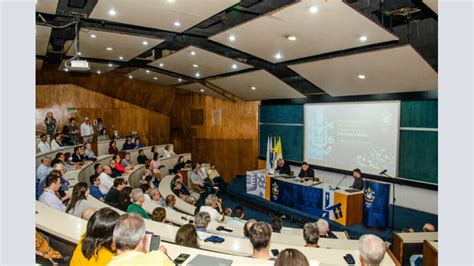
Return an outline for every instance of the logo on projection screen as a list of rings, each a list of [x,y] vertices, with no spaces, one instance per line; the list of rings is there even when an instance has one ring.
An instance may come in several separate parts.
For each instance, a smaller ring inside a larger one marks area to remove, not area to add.
[[[320,112],[315,115],[311,124],[311,130],[309,130],[315,134],[311,140],[311,143],[313,147],[311,150],[311,157],[315,159],[323,159],[327,155],[331,153],[333,147],[332,146],[335,142],[334,136],[330,135],[329,130],[334,128],[334,122],[328,122],[323,112]]]

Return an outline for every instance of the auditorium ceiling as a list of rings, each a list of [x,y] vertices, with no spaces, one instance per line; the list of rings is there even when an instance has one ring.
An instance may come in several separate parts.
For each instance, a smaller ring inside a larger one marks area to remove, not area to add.
[[[437,1],[421,0],[300,0],[140,0],[36,0],[36,69],[57,69],[64,72],[64,62],[76,56],[91,63],[90,75],[113,74],[128,79],[136,79],[228,100],[240,99],[245,100],[303,99],[307,97],[331,97],[429,92],[437,91],[438,48],[437,29]]]

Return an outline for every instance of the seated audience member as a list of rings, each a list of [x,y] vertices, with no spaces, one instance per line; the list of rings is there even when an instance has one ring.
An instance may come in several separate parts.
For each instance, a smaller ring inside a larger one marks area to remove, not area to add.
[[[170,145],[165,145],[163,152],[164,152],[164,158],[169,158],[173,156],[176,156],[176,153],[171,149]]]
[[[284,162],[286,161],[282,159],[279,159],[278,162],[277,168],[274,170],[278,171],[278,175],[279,174],[291,175],[291,169],[288,163]]]
[[[364,234],[359,239],[359,244],[360,262],[362,266],[373,265],[380,265],[385,255],[386,251],[386,246],[383,240],[375,235],[369,234]]]
[[[145,199],[144,198],[144,194],[141,188],[136,188],[131,191],[131,195],[132,203],[128,206],[127,211],[129,213],[136,213],[143,217],[143,218],[148,219],[150,218],[148,214],[146,212],[142,207],[143,204]]]
[[[118,130],[114,130],[114,132],[112,138],[112,139],[116,140],[120,139],[120,137],[118,133]]]
[[[133,150],[135,148],[135,144],[132,141],[132,137],[128,135],[127,137],[126,135],[126,141],[124,142],[122,150]]]
[[[112,154],[113,155],[118,153],[119,151],[117,147],[116,146],[116,142],[115,140],[111,140],[109,144],[108,154]]]
[[[186,203],[191,205],[193,206],[197,205],[195,204],[197,203],[195,198],[191,196],[188,196],[185,200]]]
[[[53,140],[51,142],[51,151],[55,151],[63,147],[64,146],[62,142],[62,137],[60,133],[55,133],[54,136]]]
[[[232,209],[230,208],[225,208],[224,211],[224,215],[228,217],[232,217]]]
[[[117,178],[112,182],[114,182],[112,187],[110,189],[105,198],[105,202],[113,207],[118,208],[119,206],[119,201],[120,193],[125,187],[126,186],[125,181],[123,178]]]
[[[426,223],[423,227],[423,232],[434,232],[436,231],[435,226],[429,223]]]
[[[415,229],[409,226],[405,226],[402,230],[402,233],[411,233],[415,232]]]
[[[211,164],[210,167],[211,168],[207,170],[207,174],[212,183],[218,187],[220,192],[224,194],[225,194],[227,185],[216,169],[215,164]]]
[[[185,165],[184,158],[183,156],[179,156],[177,162],[173,168],[172,172],[173,174],[177,174],[179,170],[183,169]]]
[[[242,206],[236,206],[234,209],[234,215],[231,220],[230,218],[227,222],[227,224],[231,225],[235,225],[237,227],[243,227],[244,225],[244,223],[242,219],[244,218],[245,214],[243,209]]]
[[[172,190],[173,193],[181,199],[185,201],[190,196],[183,193],[182,192],[182,183],[180,182],[175,182],[174,186]]]
[[[249,220],[245,223],[243,228],[244,238],[249,238],[249,232],[250,228],[253,224],[257,222],[255,219],[251,219]]]
[[[130,186],[126,186],[120,193],[119,198],[119,204],[118,208],[121,210],[125,212],[127,212],[128,207],[132,202],[131,197],[131,193],[132,189]]]
[[[63,153],[59,152],[57,154],[56,152],[55,158],[52,160],[50,165],[63,164],[64,166],[64,162],[65,158]]]
[[[48,138],[46,134],[41,134],[40,137],[40,142],[38,144],[37,148],[40,154],[41,153],[46,153],[51,152],[51,147],[49,143],[47,142],[48,140]]]
[[[98,210],[94,208],[87,208],[82,212],[81,217],[81,218],[85,220],[89,220],[93,214]]]
[[[155,188],[159,187],[159,182],[160,182],[153,173],[150,169],[146,169],[144,170],[144,174],[142,177],[142,182],[146,184],[150,185],[150,187]]]
[[[180,182],[182,186],[181,193],[185,195],[191,196],[195,199],[196,203],[199,199],[200,197],[200,194],[193,191],[189,189],[183,181],[183,177],[181,173],[178,173],[173,179],[171,185],[172,190],[173,188],[175,183]]]
[[[162,246],[160,246],[159,250],[146,252],[147,248],[148,242],[145,238],[145,234],[146,230],[145,223],[142,217],[136,214],[122,214],[120,217],[114,229],[113,236],[113,242],[117,250],[117,254],[108,265],[152,265],[173,266],[173,263],[166,254],[166,249]]]
[[[77,165],[71,162],[72,160],[71,153],[68,152],[64,154],[64,161],[63,163],[66,170],[68,171],[80,169],[80,165]]]
[[[137,156],[137,160],[138,164],[145,164],[148,159],[143,150],[139,150],[139,155]]]
[[[81,217],[82,213],[85,209],[93,207],[90,203],[87,202],[87,197],[89,194],[88,186],[87,183],[83,182],[79,182],[74,186],[73,190],[72,195],[67,208],[66,207],[66,212],[73,215],[77,217]]]
[[[90,161],[96,161],[97,159],[97,158],[92,149],[92,147],[91,143],[86,143],[85,145],[85,149],[84,153],[85,157],[85,160]]]
[[[99,186],[100,192],[104,195],[108,194],[108,193],[112,186],[113,188],[114,180],[111,176],[112,174],[112,168],[108,165],[104,167],[104,170],[98,177],[100,181]]]
[[[97,138],[98,141],[104,141],[109,140],[109,135],[108,137],[106,128],[104,128],[99,131],[100,132]]]
[[[74,153],[72,155],[72,162],[73,164],[77,164],[82,165],[84,163],[85,159],[85,155],[81,152],[82,146],[77,146],[75,147],[74,148]]]
[[[304,254],[300,251],[296,249],[284,249],[279,253],[278,257],[277,257],[274,265],[277,266],[286,266],[290,265],[295,266],[308,266],[310,265],[308,260]]]
[[[271,224],[272,231],[276,233],[280,233],[283,226],[283,222],[281,218],[281,217],[276,216],[274,217],[273,217],[270,224]]]
[[[94,163],[94,170],[95,174],[100,175],[103,171],[104,173],[104,170],[101,164],[100,163],[96,163],[95,165]]]
[[[191,169],[191,170],[193,169],[192,164],[193,166],[193,162],[191,160],[187,160],[185,163],[184,167],[182,168],[185,169]]]
[[[314,178],[315,176],[314,170],[311,168],[307,162],[303,162],[301,168],[300,173],[299,171],[298,177],[303,178]]]
[[[207,238],[208,236],[207,231],[207,227],[211,220],[209,213],[205,212],[200,212],[195,215],[194,222],[196,229],[197,234],[199,238],[203,240]]]
[[[170,194],[170,195],[167,196],[165,202],[166,202],[166,206],[165,207],[167,208],[174,209],[175,203],[176,205],[176,200],[175,196]]]
[[[49,173],[52,174],[57,175],[60,179],[60,187],[57,193],[63,200],[67,199],[65,193],[69,188],[69,182],[63,177],[65,173],[65,169],[63,165],[61,164],[58,164],[54,165],[53,170]],[[44,188],[46,185],[46,178],[45,178],[41,180],[40,180],[37,187],[38,188],[37,193],[38,198],[43,192]]]
[[[154,188],[150,190],[149,195],[151,199],[152,202],[162,207],[166,205],[166,201],[165,200],[161,195],[158,188]]]
[[[199,166],[200,165],[196,164],[192,166],[193,170],[190,177],[191,182],[196,189],[201,189],[205,190],[208,195],[216,193],[215,192],[213,186],[207,182],[204,181],[205,177],[203,176]]]
[[[258,259],[270,260],[272,258],[269,253],[270,249],[270,243],[272,232],[270,225],[266,223],[262,222],[256,222],[250,227],[249,234],[249,238],[253,248],[253,252],[251,257]]]
[[[135,149],[139,149],[143,148],[143,145],[142,145],[139,137],[136,137],[134,141]]]
[[[175,239],[175,244],[192,248],[199,248],[198,240],[197,242],[198,237],[195,226],[192,224],[186,224],[181,226],[179,230],[177,231]]]
[[[134,163],[131,160],[130,155],[131,157],[130,152],[126,152],[124,153],[124,157],[121,161],[121,165],[124,167],[130,167],[128,166],[134,167]]]
[[[103,202],[105,201],[104,196],[101,192],[100,189],[101,181],[98,174],[95,174],[91,175],[89,180],[91,185],[90,188],[90,194],[95,198]]]
[[[107,265],[111,260],[115,252],[112,239],[114,228],[119,218],[119,214],[110,208],[106,207],[95,212],[90,218],[87,223],[86,231],[80,240],[74,251],[71,261],[71,266],[96,265]]]
[[[221,205],[221,201],[218,199],[216,195],[212,194],[206,197],[205,202],[205,206],[201,206],[200,210],[198,211],[203,212],[208,212],[210,216],[212,221],[220,222],[224,221],[225,218],[223,214],[223,210]],[[218,208],[219,212],[215,209]]]
[[[150,162],[150,164],[149,169],[159,178],[161,178],[161,175],[159,169],[161,168],[160,161],[159,153],[158,152],[154,152],[156,153],[153,153],[153,158]]]
[[[59,189],[61,185],[60,177],[59,176],[54,174],[51,174],[47,176],[46,181],[46,186],[41,194],[39,198],[39,201],[47,205],[60,211],[64,212],[66,208],[63,204],[62,202],[56,194],[56,193]]]
[[[318,219],[317,224],[319,230],[319,234],[321,238],[338,238],[330,231],[329,222],[324,219]]]
[[[305,247],[309,247],[318,248],[319,235],[319,231],[317,223],[313,222],[309,223],[306,223],[303,228],[303,237],[306,243]]]
[[[51,158],[49,157],[42,157],[41,160],[41,162],[36,171],[36,175],[37,181],[39,181],[46,178],[53,169],[50,166],[51,162]]]
[[[122,171],[121,173],[120,171],[116,169],[116,161],[113,159],[109,161],[109,167],[111,168],[111,172],[110,176],[113,178],[118,177],[122,175]]]
[[[353,179],[354,179],[353,184],[349,187],[359,190],[364,190],[364,181],[362,177],[362,174],[360,169],[354,169],[352,173]]]
[[[161,222],[165,222],[166,218],[166,209],[162,207],[156,207],[153,211],[150,217],[154,221]]]
[[[115,154],[113,158],[115,162],[115,167],[116,171],[120,172],[122,174],[126,172],[127,171],[131,171],[129,170],[133,169],[133,165],[129,165],[126,167],[124,167],[121,163],[121,158],[120,154]]]
[[[148,193],[150,192],[152,188],[151,187],[149,184],[141,184],[140,187],[141,188],[143,193],[144,193],[144,196],[145,202],[151,202],[151,198]]]

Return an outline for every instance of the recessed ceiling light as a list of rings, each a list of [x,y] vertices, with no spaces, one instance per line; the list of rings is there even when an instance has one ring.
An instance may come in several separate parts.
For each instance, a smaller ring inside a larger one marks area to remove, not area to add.
[[[90,37],[92,38],[96,38],[96,35],[95,34],[91,34]]]
[[[238,68],[237,63],[236,65],[235,63],[231,65],[232,70],[233,69],[237,69]]]
[[[123,56],[119,56],[119,58],[118,56],[119,60],[123,60],[124,59]]]
[[[114,64],[110,63],[109,62],[108,67],[113,67],[113,65]]]
[[[78,52],[78,55],[81,56],[83,54],[80,52]]]
[[[196,77],[200,77],[200,73],[196,73],[195,75]]]
[[[99,70],[97,70],[97,74],[101,74],[101,71]]]
[[[67,72],[70,70],[68,68],[64,68],[64,71]]]
[[[147,75],[149,73],[151,72],[148,70],[146,70]]]
[[[174,26],[178,27],[182,25],[181,24],[179,21],[175,21],[174,24]]]
[[[174,0],[167,0],[168,3],[174,3],[176,1]]]
[[[360,36],[359,39],[362,43],[363,42],[367,41],[367,36]]]
[[[254,86],[249,87],[252,89],[250,90],[256,90],[256,87]]]
[[[128,78],[131,79],[134,77],[131,75],[129,75]]]
[[[357,76],[359,77],[357,78],[361,79],[365,79],[366,77],[366,76],[361,74]]]
[[[195,68],[198,68],[200,66],[196,64],[191,65]]]
[[[196,52],[195,51],[191,51],[190,53],[192,56],[196,55]]]
[[[231,35],[227,38],[231,41],[235,41],[236,39],[237,38],[233,35]]]
[[[107,52],[108,51],[112,51],[114,49],[111,47],[106,47]]]
[[[200,89],[201,92],[204,92],[204,89]]]
[[[178,82],[182,82],[182,79],[180,78],[178,78]]]
[[[165,65],[163,63],[159,63],[159,66],[162,67]]]
[[[158,80],[158,78],[157,77],[153,77],[154,80]]]
[[[108,12],[109,15],[111,16],[115,16],[117,14],[115,10],[114,9],[110,9]]]
[[[313,14],[317,13],[319,9],[317,9],[319,8],[315,6],[311,6],[309,10],[312,14]]]
[[[148,42],[146,40],[141,43],[146,46],[148,45]]]
[[[291,35],[286,38],[290,41],[296,41],[296,36]]]
[[[275,54],[274,57],[276,59],[281,59],[282,57],[281,53],[279,52]]]

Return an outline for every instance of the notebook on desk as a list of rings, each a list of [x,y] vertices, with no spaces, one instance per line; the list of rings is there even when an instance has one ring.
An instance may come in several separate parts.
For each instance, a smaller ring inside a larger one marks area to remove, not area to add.
[[[353,189],[349,188],[351,189],[345,189],[346,192],[351,193],[360,192],[362,191],[357,189]]]
[[[200,266],[204,265],[209,266],[228,266],[232,265],[233,260],[230,260],[219,258],[202,255],[197,255],[197,256],[187,263],[187,265],[194,266]]]

